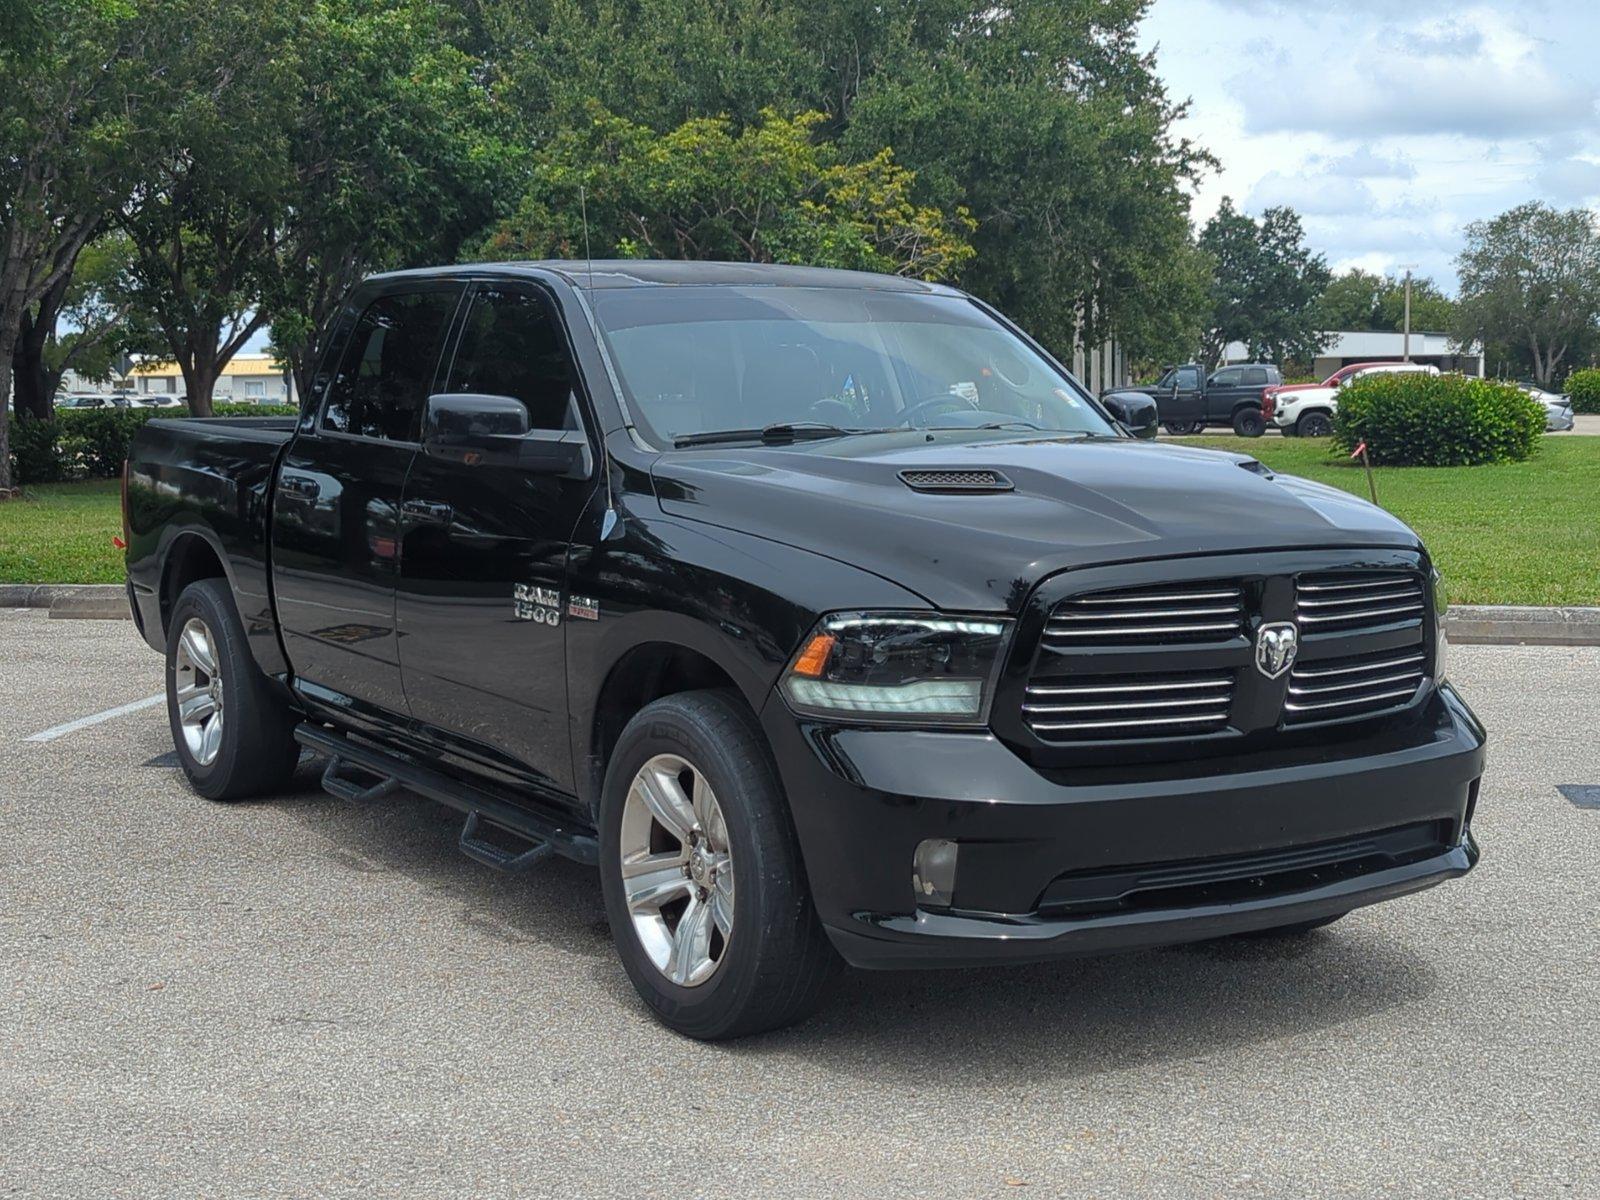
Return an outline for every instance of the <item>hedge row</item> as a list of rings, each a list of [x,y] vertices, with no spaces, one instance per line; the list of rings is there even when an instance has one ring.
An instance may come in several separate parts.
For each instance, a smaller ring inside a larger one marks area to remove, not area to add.
[[[58,411],[47,421],[11,419],[8,426],[14,483],[35,484],[118,476],[135,433],[146,421],[190,416],[187,408],[108,408]],[[215,416],[255,416],[292,415],[297,411],[289,406],[236,404],[215,406]]]
[[[1600,369],[1587,368],[1572,372],[1568,377],[1565,384],[1565,391],[1571,400],[1574,411],[1581,413],[1600,413]]]
[[[1453,466],[1523,460],[1531,454],[1545,430],[1546,414],[1543,406],[1511,384],[1450,374],[1395,373],[1374,375],[1359,379],[1340,391],[1335,419],[1335,443],[1349,453],[1365,442],[1372,463],[1388,465]]]

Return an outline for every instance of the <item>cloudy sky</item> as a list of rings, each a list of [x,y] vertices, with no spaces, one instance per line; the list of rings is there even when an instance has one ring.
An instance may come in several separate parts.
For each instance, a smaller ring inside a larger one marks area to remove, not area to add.
[[[1302,214],[1310,243],[1337,269],[1358,266],[1382,272],[1409,263],[1453,290],[1453,261],[1464,224],[1534,198],[1561,207],[1600,202],[1600,93],[1593,50],[1600,36],[1600,4],[1593,0],[1507,0],[1464,7],[1432,0],[1156,0],[1141,33],[1173,98],[1193,101],[1181,130],[1216,154],[1222,168],[1202,181],[1194,213],[1203,222],[1226,195],[1252,214],[1274,204],[1288,204]]]

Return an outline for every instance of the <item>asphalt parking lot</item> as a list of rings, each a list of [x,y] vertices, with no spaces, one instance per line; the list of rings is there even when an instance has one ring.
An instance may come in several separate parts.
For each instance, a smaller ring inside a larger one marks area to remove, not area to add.
[[[784,1033],[715,1048],[676,1038],[645,1017],[613,956],[594,875],[562,861],[521,879],[498,876],[457,855],[455,819],[420,799],[361,806],[324,797],[307,769],[291,795],[231,807],[192,796],[172,762],[163,706],[152,705],[38,741],[25,738],[158,692],[160,665],[124,621],[49,621],[37,610],[0,610],[0,847],[0,1194],[24,1196],[556,1196],[1588,1197],[1600,1195],[1600,813],[1569,802],[1557,785],[1600,785],[1600,648],[1455,647],[1452,672],[1492,730],[1491,765],[1477,819],[1486,857],[1470,878],[1351,917],[1298,942],[1240,941],[995,972],[844,976],[820,1017]]]

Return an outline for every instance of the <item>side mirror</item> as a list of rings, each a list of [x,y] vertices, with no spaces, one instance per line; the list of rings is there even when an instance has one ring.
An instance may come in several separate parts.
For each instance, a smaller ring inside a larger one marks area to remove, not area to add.
[[[470,393],[443,393],[429,396],[425,409],[422,432],[422,451],[429,457],[469,467],[500,467],[573,478],[590,478],[594,469],[588,441],[581,431],[530,430],[526,405],[511,396]]]
[[[1159,422],[1157,406],[1151,397],[1142,393],[1120,392],[1107,395],[1101,398],[1103,404],[1119,425],[1135,437],[1145,439],[1156,438]]]

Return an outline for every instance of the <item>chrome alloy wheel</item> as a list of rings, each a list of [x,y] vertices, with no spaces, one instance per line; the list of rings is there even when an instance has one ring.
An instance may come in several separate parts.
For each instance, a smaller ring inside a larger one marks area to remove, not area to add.
[[[177,645],[174,669],[174,682],[180,728],[189,753],[199,766],[210,766],[220,751],[223,729],[223,687],[215,641],[207,625],[200,618],[191,618],[184,626]]]
[[[734,870],[727,827],[714,793],[704,776],[683,758],[665,753],[648,760],[635,776],[624,803],[620,833],[621,876],[625,899],[639,942],[656,967],[673,983],[690,988],[712,979],[727,954],[734,916]]]

